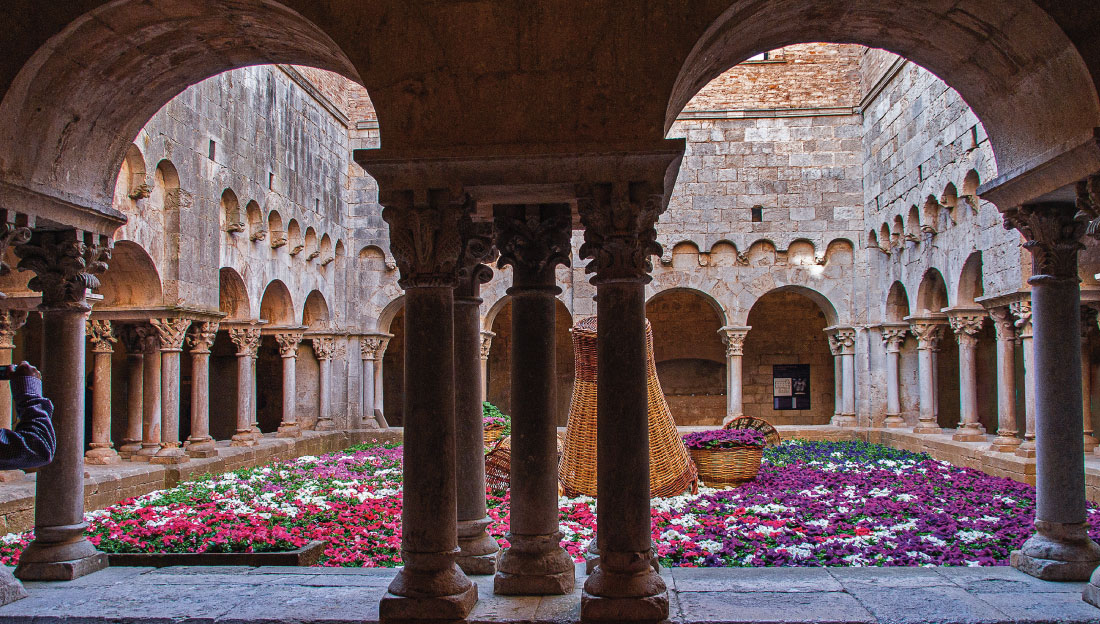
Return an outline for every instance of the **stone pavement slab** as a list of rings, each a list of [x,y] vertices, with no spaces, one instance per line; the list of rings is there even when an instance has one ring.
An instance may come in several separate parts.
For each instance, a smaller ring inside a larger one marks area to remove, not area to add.
[[[1080,599],[1082,584],[1039,581],[1008,567],[990,568],[842,568],[672,569],[661,572],[669,587],[671,624],[809,623],[820,624],[1025,624],[1029,623],[1100,624],[1100,611]],[[333,624],[377,622],[379,601],[396,572],[392,569],[363,568],[227,567],[110,568],[70,582],[25,583],[29,597],[0,608],[0,624],[238,624]],[[468,620],[474,624],[521,622],[539,624],[570,624],[579,621],[581,588],[586,576],[579,569],[575,591],[568,595],[543,597],[493,596],[491,576],[471,577],[478,584],[480,600]]]

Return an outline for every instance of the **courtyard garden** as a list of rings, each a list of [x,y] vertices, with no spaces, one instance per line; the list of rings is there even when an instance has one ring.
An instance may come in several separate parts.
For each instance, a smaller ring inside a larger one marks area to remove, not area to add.
[[[662,566],[907,566],[934,565],[980,566],[1007,565],[1009,554],[1032,533],[1034,489],[1027,485],[934,460],[928,456],[860,442],[807,442],[795,440],[767,449],[757,479],[726,491],[700,487],[699,493],[653,499],[652,529],[654,544]],[[207,477],[122,502],[87,514],[89,538],[105,552],[225,552],[290,550],[317,539],[329,542],[319,565],[382,567],[400,566],[401,447],[391,443],[369,443],[320,457],[305,457]],[[594,498],[559,498],[563,545],[579,562],[597,524]],[[510,503],[507,491],[488,491],[490,532],[505,547]],[[33,535],[29,532],[0,537],[0,564],[14,565]],[[1100,511],[1090,505],[1091,537],[1100,539]]]

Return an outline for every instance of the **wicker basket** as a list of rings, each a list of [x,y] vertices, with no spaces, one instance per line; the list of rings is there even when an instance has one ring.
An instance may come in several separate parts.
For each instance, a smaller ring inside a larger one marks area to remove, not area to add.
[[[493,447],[485,457],[486,484],[493,491],[502,491],[508,489],[510,481],[511,436],[506,436],[493,443]],[[563,442],[559,436],[556,442],[559,461],[563,451]],[[562,488],[559,484],[559,495]]]
[[[484,443],[486,446],[490,446],[502,437],[505,427],[503,426],[493,426],[491,427],[486,427],[483,431]]]
[[[699,476],[705,486],[718,488],[729,486],[735,486],[755,478],[759,471],[763,453],[763,448],[747,447],[737,447],[724,449],[688,449],[697,467]]]
[[[575,355],[576,373],[566,435],[565,448],[559,467],[559,479],[567,496],[581,495],[596,496],[597,490],[596,434],[597,424],[597,330],[595,317],[588,317],[578,322],[571,330]],[[657,377],[653,351],[652,329],[646,321],[647,352],[647,372],[648,422],[650,454],[650,492],[652,497],[678,495],[689,489],[696,491],[698,479],[695,467],[678,432]]]
[[[765,448],[779,445],[781,441],[781,437],[778,431],[767,421],[763,419],[752,417],[741,417],[732,420],[723,427],[725,429],[749,429],[761,432],[765,436],[766,442]]]

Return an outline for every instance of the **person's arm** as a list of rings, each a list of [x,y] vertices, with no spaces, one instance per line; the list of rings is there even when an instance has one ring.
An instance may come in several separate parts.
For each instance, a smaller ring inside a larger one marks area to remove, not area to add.
[[[13,430],[0,429],[0,469],[26,469],[44,466],[52,461],[56,446],[55,432],[51,420],[54,405],[47,399],[42,397],[41,380],[36,376],[37,371],[28,365],[20,365],[10,382],[13,402],[18,421]]]

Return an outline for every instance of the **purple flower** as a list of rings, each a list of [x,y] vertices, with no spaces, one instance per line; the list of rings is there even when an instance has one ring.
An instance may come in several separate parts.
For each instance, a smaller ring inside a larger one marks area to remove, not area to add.
[[[743,447],[750,447],[761,448],[765,446],[766,439],[763,433],[750,429],[720,429],[693,433],[682,436],[686,447],[690,449],[723,449]]]

